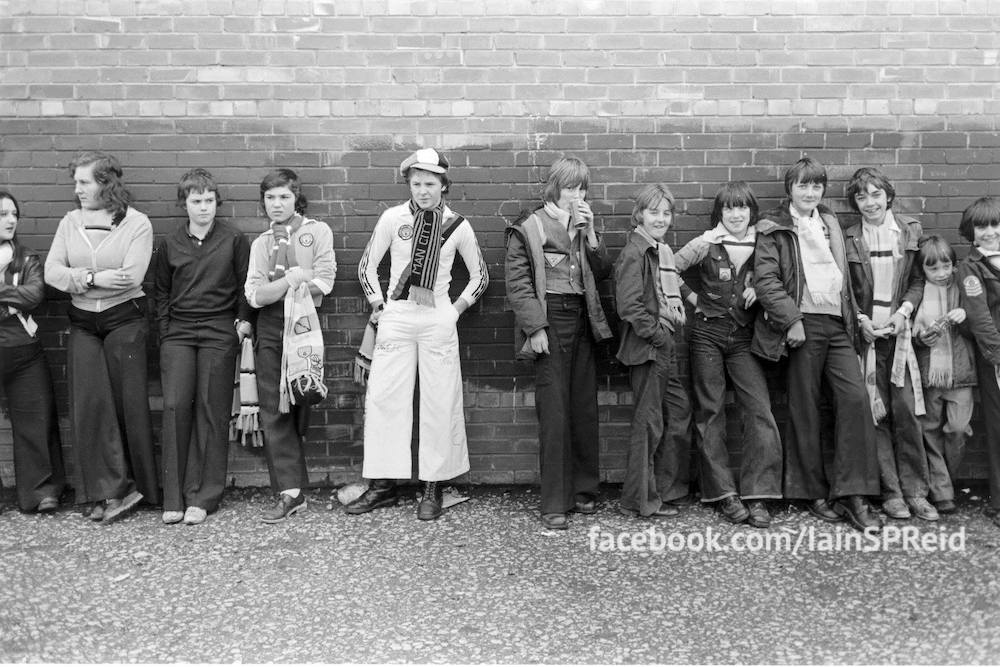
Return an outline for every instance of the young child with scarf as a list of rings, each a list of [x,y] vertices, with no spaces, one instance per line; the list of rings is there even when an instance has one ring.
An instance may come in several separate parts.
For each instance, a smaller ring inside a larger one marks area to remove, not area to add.
[[[966,311],[967,325],[976,344],[976,367],[985,437],[983,442],[988,454],[990,501],[985,513],[1000,527],[1000,200],[990,197],[982,197],[968,207],[963,213],[959,228],[959,234],[975,246],[957,268],[960,286],[960,305]]]
[[[921,520],[934,521],[940,517],[928,500],[928,470],[919,418],[925,411],[920,373],[912,342],[910,316],[923,298],[924,277],[915,258],[923,230],[918,220],[892,211],[896,191],[888,178],[879,169],[864,167],[853,174],[846,187],[846,202],[861,218],[845,229],[848,262],[863,342],[862,360],[871,413],[874,421],[883,511],[893,519],[907,519],[914,515]]]
[[[668,517],[679,513],[669,501],[688,495],[687,479],[690,439],[677,435],[690,433],[691,410],[687,393],[679,378],[674,332],[685,324],[686,318],[675,257],[665,238],[673,219],[675,205],[674,196],[665,184],[652,184],[642,189],[635,199],[631,220],[633,229],[615,265],[614,281],[617,310],[621,320],[621,338],[617,358],[629,368],[634,403],[625,476],[620,503],[621,512],[628,515],[647,517]]]
[[[469,468],[457,323],[459,316],[483,296],[489,276],[471,223],[446,205],[443,196],[449,189],[448,160],[434,149],[424,148],[410,155],[400,166],[400,172],[410,189],[410,201],[388,209],[380,216],[359,264],[358,273],[365,295],[373,309],[369,330],[375,332],[374,341],[368,333],[358,358],[371,360],[365,404],[363,476],[372,481],[369,489],[346,508],[347,514],[361,514],[397,503],[396,480],[412,478],[411,447],[415,382],[419,371],[419,431],[418,478],[425,483],[417,514],[419,520],[436,520],[443,512],[441,483],[468,472]],[[453,263],[459,255],[469,272],[469,282],[454,302],[449,295]],[[377,269],[387,251],[391,258],[388,297],[382,292]]]
[[[925,414],[920,417],[929,474],[929,496],[939,513],[951,513],[955,511],[953,480],[956,476],[964,451],[967,436],[972,434],[970,422],[973,410],[973,388],[977,383],[973,347],[968,335],[965,310],[960,307],[960,290],[954,275],[957,263],[954,250],[944,238],[935,235],[922,239],[916,260],[925,275],[923,297],[914,316],[913,333],[916,354],[924,387]]]
[[[324,295],[332,291],[336,273],[332,233],[328,224],[304,216],[307,206],[297,174],[289,169],[277,169],[266,176],[260,184],[260,202],[269,220],[269,228],[252,243],[245,289],[248,304],[259,311],[255,344],[256,368],[261,424],[264,434],[264,449],[273,490],[279,496],[276,504],[261,515],[264,523],[279,523],[307,506],[303,490],[308,483],[303,440],[308,419],[308,405],[297,404],[283,411],[283,386],[287,386],[285,351],[285,303],[287,294],[306,284],[315,307],[319,309]]]
[[[692,379],[696,404],[695,421],[700,437],[702,502],[718,502],[721,514],[732,523],[748,522],[757,528],[769,528],[772,519],[764,500],[781,498],[782,449],[779,431],[772,413],[768,389],[762,366],[750,350],[756,313],[756,294],[752,285],[758,202],[746,182],[737,181],[724,184],[716,194],[710,219],[711,229],[689,243],[677,253],[677,268],[688,287],[698,296],[690,342]],[[725,397],[728,376],[743,415],[742,450],[738,485],[732,473],[727,445]]]
[[[873,516],[864,496],[879,494],[878,464],[874,444],[874,428],[858,358],[860,340],[844,238],[837,216],[820,203],[827,186],[826,168],[813,159],[805,156],[784,172],[784,186],[788,199],[757,222],[754,273],[755,292],[762,309],[756,320],[751,351],[773,362],[788,355],[787,378],[789,426],[785,443],[784,497],[809,500],[808,510],[816,517],[833,523],[845,518],[857,529],[879,528],[880,522]],[[832,393],[835,422],[833,466],[825,467],[820,435],[820,401],[824,377]]]

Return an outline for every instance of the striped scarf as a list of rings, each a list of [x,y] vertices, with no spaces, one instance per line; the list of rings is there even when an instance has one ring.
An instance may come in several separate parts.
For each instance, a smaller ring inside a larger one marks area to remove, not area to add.
[[[409,281],[410,286],[409,300],[432,308],[435,307],[434,288],[436,283],[439,266],[444,205],[443,200],[433,209],[423,210],[414,201],[410,200],[409,209],[414,218],[414,234],[412,246]]]
[[[869,260],[872,271],[873,285],[873,294],[872,321],[878,325],[887,321],[891,316],[892,297],[895,284],[894,275],[896,268],[896,263],[902,256],[899,249],[899,229],[890,210],[886,212],[885,219],[881,225],[872,225],[866,222],[862,222],[862,233],[869,252]]]
[[[686,319],[680,292],[680,281],[673,253],[668,244],[656,241],[643,227],[637,226],[634,231],[652,244],[657,249],[658,257],[659,278],[656,284],[659,306],[660,318],[664,321],[672,332],[675,325],[680,326],[684,324]]]
[[[303,222],[303,217],[297,213],[285,223],[272,222],[270,228],[276,241],[270,251],[268,278],[271,282],[282,278],[290,267],[297,265],[294,252],[290,245],[290,238],[301,226]]]

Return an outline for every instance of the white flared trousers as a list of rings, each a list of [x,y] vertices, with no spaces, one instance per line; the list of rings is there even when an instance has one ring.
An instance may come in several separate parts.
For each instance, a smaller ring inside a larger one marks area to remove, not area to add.
[[[379,322],[365,405],[363,477],[370,479],[409,479],[411,475],[411,448],[413,413],[413,394],[418,370],[420,380],[418,478],[423,481],[445,481],[460,475],[470,470],[463,407],[462,381],[456,324],[458,313],[448,300],[439,300],[435,309],[407,301],[389,301]]]

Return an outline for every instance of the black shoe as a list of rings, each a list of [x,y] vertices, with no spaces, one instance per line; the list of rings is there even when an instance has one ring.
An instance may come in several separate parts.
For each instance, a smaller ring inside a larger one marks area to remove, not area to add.
[[[278,523],[285,520],[307,506],[305,495],[301,490],[296,498],[284,493],[280,494],[279,499],[273,507],[267,510],[262,514],[261,521],[265,523],[272,524]]]
[[[566,513],[549,513],[541,515],[541,522],[546,529],[553,530],[564,530],[568,529],[568,519]]]
[[[442,502],[442,489],[439,482],[425,482],[425,486],[423,496],[418,506],[417,515],[417,519],[426,521],[438,519],[443,513]]]
[[[127,515],[142,500],[143,495],[137,491],[133,491],[124,498],[120,500],[116,499],[110,499],[105,503],[103,518],[103,523],[110,523],[120,519]]]
[[[740,499],[736,495],[724,497],[719,503],[719,508],[724,517],[731,523],[738,524],[748,519],[750,515],[749,511]]]
[[[835,511],[825,499],[816,499],[808,503],[808,511],[815,517],[827,522],[834,523],[839,523],[842,519],[840,515]]]
[[[37,513],[50,513],[58,510],[59,502],[57,498],[50,496],[46,496],[41,499],[36,509]]]
[[[749,514],[748,523],[752,526],[759,528],[766,529],[770,527],[772,518],[763,501],[759,500],[755,500],[750,502],[748,506]]]
[[[957,506],[953,500],[942,500],[934,503],[937,510],[940,514],[954,514],[957,510]]]
[[[592,499],[582,501],[578,500],[575,502],[574,511],[581,514],[591,515],[597,513],[597,505],[596,500]]]
[[[358,515],[370,512],[379,508],[393,506],[398,502],[398,493],[396,485],[392,480],[373,480],[370,488],[354,501],[346,505],[345,512],[350,515]]]
[[[856,495],[852,495],[837,500],[834,504],[834,510],[850,523],[852,526],[861,531],[868,529],[880,529],[882,526],[881,522],[873,516],[869,507],[862,496]]]

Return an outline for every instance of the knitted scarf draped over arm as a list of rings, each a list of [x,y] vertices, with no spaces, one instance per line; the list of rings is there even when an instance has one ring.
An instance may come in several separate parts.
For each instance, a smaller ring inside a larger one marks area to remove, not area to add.
[[[435,208],[427,210],[421,209],[412,199],[409,203],[409,209],[414,218],[414,234],[411,252],[410,270],[408,280],[410,286],[409,300],[430,307],[435,307],[434,289],[439,266],[444,205],[443,200]]]

